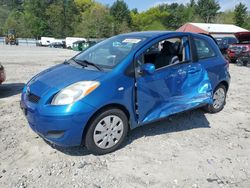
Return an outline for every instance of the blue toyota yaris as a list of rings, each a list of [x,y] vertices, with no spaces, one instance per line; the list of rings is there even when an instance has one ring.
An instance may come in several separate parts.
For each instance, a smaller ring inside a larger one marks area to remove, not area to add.
[[[214,113],[221,111],[225,104],[226,94],[229,87],[230,77],[228,70],[228,64],[220,52],[219,48],[211,37],[199,34],[176,32],[138,32],[114,36],[92,47],[61,64],[48,69],[38,74],[28,82],[23,91],[20,104],[31,128],[44,139],[57,145],[66,146],[77,146],[83,144],[94,154],[103,154],[111,152],[117,149],[125,139],[128,131],[132,129],[160,119],[176,113],[204,106],[209,112]]]

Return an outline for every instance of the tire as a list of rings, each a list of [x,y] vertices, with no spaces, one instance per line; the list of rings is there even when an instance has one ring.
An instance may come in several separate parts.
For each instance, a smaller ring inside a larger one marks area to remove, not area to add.
[[[217,113],[221,111],[224,107],[226,103],[226,98],[227,92],[226,87],[222,84],[221,84],[217,86],[213,93],[213,104],[209,105],[206,106],[205,109],[207,112],[212,113]]]
[[[101,112],[94,117],[90,123],[90,125],[87,131],[85,138],[85,145],[89,151],[91,151],[93,154],[100,155],[106,154],[114,151],[118,149],[124,141],[128,131],[128,119],[124,112],[122,110],[118,109],[108,109],[106,110]]]
[[[237,59],[236,64],[238,66],[243,66],[244,64],[244,63],[241,59]]]
[[[235,64],[236,62],[236,60],[235,59],[231,59],[228,61],[232,64]]]
[[[250,68],[250,64],[249,60],[246,64],[247,65],[245,66]]]

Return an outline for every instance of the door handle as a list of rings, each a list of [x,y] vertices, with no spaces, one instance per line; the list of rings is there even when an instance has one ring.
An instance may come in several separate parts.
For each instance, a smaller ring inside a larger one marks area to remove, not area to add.
[[[188,71],[189,74],[193,74],[199,72],[201,69],[194,68],[190,68]]]

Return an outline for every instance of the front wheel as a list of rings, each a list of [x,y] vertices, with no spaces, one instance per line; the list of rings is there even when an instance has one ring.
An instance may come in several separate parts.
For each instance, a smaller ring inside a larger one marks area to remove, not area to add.
[[[119,148],[125,139],[126,136],[128,131],[128,119],[124,112],[119,109],[109,109],[100,113],[96,116],[94,117],[92,122],[90,122],[90,126],[88,130],[87,131],[85,139],[85,146],[86,146],[88,150],[95,154],[100,155],[106,154],[114,151]]]
[[[213,94],[213,104],[207,105],[204,109],[210,113],[215,113],[219,112],[224,108],[226,101],[226,97],[227,91],[224,85],[220,84],[221,85],[217,86]]]

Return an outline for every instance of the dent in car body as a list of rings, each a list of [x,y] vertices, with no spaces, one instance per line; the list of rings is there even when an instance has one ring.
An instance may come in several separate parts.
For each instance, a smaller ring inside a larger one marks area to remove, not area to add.
[[[138,96],[139,116],[139,123],[145,123],[177,113],[199,106],[205,104],[212,104],[212,89],[210,81],[208,75],[207,71],[199,64],[190,64],[189,65],[183,64],[174,67],[168,67],[164,70],[159,70],[156,74],[152,75],[148,75],[137,79],[138,83],[138,88],[137,92]]]

